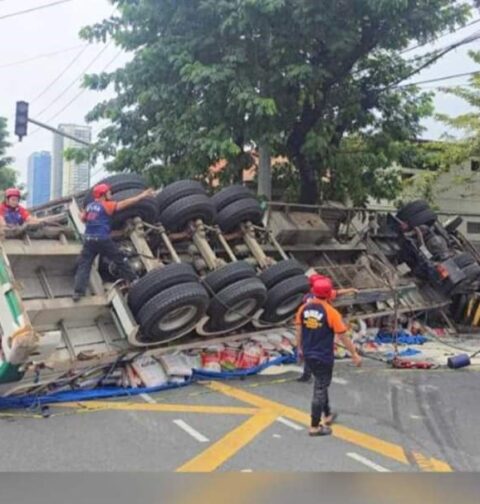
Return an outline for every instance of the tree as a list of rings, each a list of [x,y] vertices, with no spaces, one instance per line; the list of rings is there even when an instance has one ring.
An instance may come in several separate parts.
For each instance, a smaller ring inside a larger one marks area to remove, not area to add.
[[[7,156],[6,152],[10,145],[8,142],[7,119],[0,117],[0,190],[3,190],[7,188],[15,185],[17,176],[16,173],[10,166],[13,161],[13,158]]]
[[[205,176],[208,166],[221,159],[228,159],[226,174],[231,180],[238,180],[244,167],[252,161],[248,151],[260,144],[269,146],[272,154],[288,157],[300,178],[300,200],[305,203],[317,203],[320,191],[324,198],[344,199],[349,195],[356,203],[364,201],[373,177],[362,175],[370,170],[366,163],[374,161],[374,171],[389,164],[390,143],[416,137],[421,132],[420,119],[431,110],[430,96],[420,92],[414,86],[398,87],[398,83],[415,74],[440,53],[407,59],[401,53],[412,41],[421,43],[432,39],[442,31],[466,23],[470,10],[468,3],[449,0],[178,0],[113,0],[121,14],[82,30],[85,39],[105,40],[110,37],[122,48],[133,53],[133,58],[125,67],[113,72],[88,76],[85,83],[91,89],[103,90],[112,84],[117,96],[99,104],[86,116],[89,121],[107,119],[111,123],[100,134],[96,152],[113,156],[108,169],[143,171],[164,182],[182,176]],[[369,155],[341,154],[359,140],[375,148]],[[331,174],[328,185],[320,183],[327,173]]]

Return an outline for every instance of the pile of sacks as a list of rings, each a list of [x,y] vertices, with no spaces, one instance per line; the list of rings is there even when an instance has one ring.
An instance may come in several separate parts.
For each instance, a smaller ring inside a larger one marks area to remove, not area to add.
[[[179,352],[162,354],[157,357],[143,354],[122,368],[115,371],[116,380],[109,379],[109,384],[127,388],[150,387],[158,387],[169,384],[183,384],[191,380],[194,376],[196,371],[215,373],[230,373],[235,371],[250,370],[278,361],[282,356],[295,356],[295,337],[293,332],[285,331],[284,333],[261,335],[257,335],[245,340],[230,342],[208,346],[202,349],[196,349]]]

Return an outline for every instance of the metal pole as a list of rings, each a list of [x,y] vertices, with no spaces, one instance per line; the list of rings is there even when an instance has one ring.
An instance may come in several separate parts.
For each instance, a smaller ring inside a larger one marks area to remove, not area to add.
[[[92,145],[91,143],[84,140],[76,137],[67,133],[61,131],[46,124],[30,118],[27,121],[40,127],[48,130],[54,133],[59,135],[70,139],[86,146],[91,147]]]

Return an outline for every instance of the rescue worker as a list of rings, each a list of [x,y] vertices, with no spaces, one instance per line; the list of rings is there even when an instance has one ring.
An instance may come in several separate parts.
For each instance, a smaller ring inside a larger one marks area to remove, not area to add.
[[[73,300],[77,301],[85,295],[89,280],[91,267],[97,255],[101,255],[114,262],[123,278],[130,282],[136,280],[137,276],[128,264],[127,259],[121,252],[110,236],[112,216],[116,212],[132,206],[144,198],[153,195],[153,189],[148,189],[136,196],[118,202],[112,201],[111,189],[108,184],[99,184],[93,188],[94,201],[88,204],[80,216],[86,224],[84,243],[75,277]]]
[[[356,294],[359,292],[358,289],[353,288],[344,289],[334,290],[332,294],[332,299],[329,300],[332,301],[338,297],[344,295]],[[312,378],[312,374],[304,360],[304,367],[302,375],[297,379],[298,382],[305,383],[309,383]],[[312,289],[314,282],[320,279],[327,278],[323,275],[318,274],[314,274],[309,277],[310,286]],[[304,295],[303,302],[304,304],[316,297],[311,293]]]
[[[348,328],[342,319],[341,315],[329,302],[334,294],[333,284],[330,278],[324,277],[316,280],[313,285],[312,294],[316,297],[299,308],[296,318],[297,329],[296,334],[299,358],[304,358],[315,379],[311,409],[311,426],[309,432],[309,436],[321,436],[330,435],[332,431],[330,427],[336,417],[331,411],[329,402],[328,389],[331,383],[334,364],[334,340],[337,336],[350,353],[354,364],[359,367],[362,361],[350,339],[346,334]]]
[[[18,188],[12,187],[5,190],[4,202],[0,206],[0,227],[19,227],[25,224],[34,224],[41,221],[30,215],[26,208],[20,205],[21,193]]]

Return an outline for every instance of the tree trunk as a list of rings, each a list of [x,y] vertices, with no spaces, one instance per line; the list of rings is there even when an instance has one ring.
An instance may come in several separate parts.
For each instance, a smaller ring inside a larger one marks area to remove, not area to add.
[[[293,160],[295,165],[299,171],[300,177],[300,203],[303,204],[313,205],[318,204],[318,195],[317,174],[314,165],[310,162],[304,156],[300,154]]]

